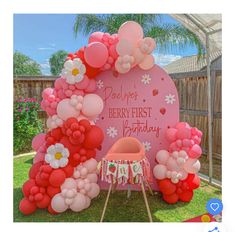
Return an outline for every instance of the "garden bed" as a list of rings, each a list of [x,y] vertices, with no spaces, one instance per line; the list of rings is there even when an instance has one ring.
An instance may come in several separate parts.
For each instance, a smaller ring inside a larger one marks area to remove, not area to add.
[[[95,199],[92,200],[91,206],[87,209],[79,213],[77,213],[70,211],[57,215],[51,215],[45,210],[37,210],[34,214],[27,216],[22,215],[18,209],[19,203],[23,196],[21,189],[22,185],[28,179],[28,171],[32,164],[32,155],[26,156],[14,157],[14,221],[17,222],[99,222],[107,193],[106,191],[101,191],[100,195]],[[221,190],[215,187],[209,186],[206,182],[202,182],[200,188],[196,190],[193,200],[189,203],[178,202],[177,204],[171,205],[164,202],[161,198],[161,194],[157,193],[153,196],[148,194],[148,199],[154,222],[180,222],[206,213],[206,202],[211,198],[221,198]],[[148,218],[143,198],[142,193],[133,191],[129,199],[126,198],[127,191],[118,191],[113,195],[111,195],[104,222],[148,222]]]

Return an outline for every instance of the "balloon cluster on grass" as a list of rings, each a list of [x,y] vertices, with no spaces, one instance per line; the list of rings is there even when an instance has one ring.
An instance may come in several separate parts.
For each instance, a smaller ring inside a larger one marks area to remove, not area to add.
[[[202,153],[200,145],[202,134],[202,132],[196,128],[191,128],[188,123],[183,122],[179,122],[175,127],[170,128],[166,130],[166,137],[170,144],[168,150],[160,150],[156,155],[156,160],[158,164],[154,167],[153,172],[158,184],[159,188],[163,195],[163,199],[168,203],[173,204],[180,200],[184,202],[188,202],[192,199],[193,195],[193,190],[199,187],[200,183],[200,180],[197,174],[200,169],[200,163],[199,159]]]
[[[42,93],[41,107],[48,115],[47,123],[48,131],[46,134],[40,134],[35,137],[32,142],[32,146],[36,153],[32,166],[29,172],[29,180],[25,182],[22,189],[24,196],[19,207],[21,212],[26,215],[33,213],[38,208],[48,208],[49,213],[58,213],[70,209],[76,211],[80,211],[86,208],[90,205],[90,200],[99,193],[99,189],[95,167],[97,164],[94,159],[96,155],[96,150],[101,149],[101,145],[104,138],[102,130],[94,124],[98,116],[102,112],[104,105],[103,100],[94,93],[96,89],[96,76],[100,73],[107,70],[112,70],[114,75],[126,73],[136,66],[144,70],[151,69],[154,64],[154,59],[151,54],[156,46],[155,41],[151,38],[144,38],[143,30],[139,24],[130,21],[125,23],[121,26],[116,34],[110,35],[109,33],[97,32],[90,35],[88,45],[80,49],[74,53],[70,53],[66,59],[61,75],[54,83],[54,88],[46,88]],[[90,168],[90,163],[92,163],[92,171]]]

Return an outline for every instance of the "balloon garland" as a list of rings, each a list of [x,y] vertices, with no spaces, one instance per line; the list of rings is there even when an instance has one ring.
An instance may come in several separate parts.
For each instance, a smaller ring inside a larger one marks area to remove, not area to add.
[[[42,93],[41,107],[48,115],[47,123],[48,133],[37,135],[32,142],[32,146],[36,153],[29,174],[29,179],[24,183],[22,190],[24,197],[20,202],[19,209],[25,215],[32,214],[38,208],[47,208],[50,213],[55,214],[63,212],[69,209],[76,212],[81,211],[89,207],[91,200],[99,194],[100,189],[98,184],[96,153],[101,147],[104,135],[101,129],[95,125],[95,120],[102,111],[104,106],[103,100],[93,92],[96,90],[96,76],[101,72],[112,69],[114,75],[128,73],[133,67],[138,66],[144,70],[150,70],[154,65],[154,58],[152,53],[156,47],[154,39],[144,36],[143,30],[138,23],[129,21],[123,24],[119,29],[117,34],[110,35],[109,33],[95,32],[90,35],[88,45],[75,52],[68,55],[61,73],[61,77],[56,80],[53,88],[46,88]],[[198,187],[198,177],[194,174],[186,174],[198,171],[198,150],[200,150],[196,145],[200,143],[201,134],[194,128],[190,129],[189,137],[188,124],[183,129],[178,127],[169,129],[167,133],[171,144],[169,150],[171,154],[166,151],[160,151],[156,157],[159,164],[154,169],[155,176],[158,180],[160,189],[163,193],[164,200],[170,203],[176,202],[180,196],[181,200],[189,199],[193,193],[186,192],[180,193],[180,186],[186,184],[191,189]],[[188,169],[182,172],[182,177],[175,173],[185,161]],[[175,165],[175,158],[179,163],[175,171],[168,166]],[[174,160],[168,162],[168,158]]]
[[[157,181],[159,188],[163,195],[163,199],[168,203],[173,204],[179,201],[188,202],[192,200],[193,194],[193,190],[199,187],[200,183],[200,179],[197,174],[200,169],[200,164],[199,159],[202,153],[201,147],[199,145],[201,141],[202,132],[196,128],[191,128],[188,123],[183,122],[179,122],[175,128],[171,128],[167,129],[166,133],[166,137],[170,144],[168,150],[160,150],[156,155],[156,161],[159,163],[153,168],[153,173]]]

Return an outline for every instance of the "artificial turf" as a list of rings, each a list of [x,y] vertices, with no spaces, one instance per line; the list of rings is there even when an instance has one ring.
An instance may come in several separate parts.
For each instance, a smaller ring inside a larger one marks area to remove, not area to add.
[[[103,190],[97,198],[93,199],[89,208],[81,212],[76,213],[69,210],[61,214],[56,215],[52,215],[47,212],[47,210],[37,210],[33,215],[25,216],[18,210],[19,203],[23,196],[21,189],[22,185],[28,179],[28,171],[32,164],[32,156],[24,156],[22,157],[14,158],[14,211],[14,222],[99,222],[104,204],[107,193],[108,192]],[[154,223],[155,222],[181,222],[185,220],[193,218],[206,213],[206,208],[205,208],[207,201],[211,198],[221,198],[221,190],[215,187],[209,185],[205,182],[201,182],[201,187],[195,191],[193,200],[189,203],[185,203],[179,202],[173,205],[169,205],[162,200],[160,193],[157,193],[153,196],[147,193],[148,200]],[[127,199],[127,192],[122,190],[123,191],[118,191],[111,195],[104,219],[105,222],[148,222],[148,218],[142,194],[141,192],[133,191],[131,193],[131,197]]]

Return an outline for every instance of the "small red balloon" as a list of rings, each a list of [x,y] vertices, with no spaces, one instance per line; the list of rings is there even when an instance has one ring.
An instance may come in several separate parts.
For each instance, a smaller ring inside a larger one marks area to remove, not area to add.
[[[41,208],[47,208],[49,206],[51,199],[47,194],[44,194],[43,199],[35,204],[38,206],[36,207]]]
[[[61,191],[60,187],[58,187],[48,186],[47,189],[47,193],[49,196],[51,198],[58,193],[62,192]]]
[[[43,163],[44,162],[38,162],[34,164],[33,164],[30,169],[29,172],[29,178],[31,179],[35,179],[37,174],[38,174],[39,170]]]
[[[67,167],[62,168],[66,175],[66,178],[68,178],[72,176],[74,171],[74,170],[73,166],[69,165],[65,166]]]
[[[175,193],[174,193],[170,195],[163,195],[163,199],[168,203],[171,204],[176,204],[174,203],[178,202],[179,198],[177,194]]]
[[[176,185],[172,183],[170,179],[162,179],[164,180],[159,180],[158,183],[159,188],[161,192],[165,195],[170,195],[174,193],[175,193],[176,189]]]
[[[20,202],[19,209],[24,215],[28,215],[34,213],[37,208],[35,203],[30,202],[27,198],[23,198]]]
[[[31,179],[29,180],[27,180],[24,184],[22,188],[22,191],[25,197],[27,197],[31,194],[30,193],[31,188],[35,186],[35,180]]]
[[[183,193],[179,194],[179,199],[184,202],[190,202],[192,200],[193,196],[193,191],[189,190],[185,191]]]
[[[56,169],[58,170],[53,170],[49,178],[49,183],[54,187],[60,187],[62,185],[66,178],[66,175],[64,171],[60,169]]]
[[[93,149],[97,148],[102,144],[104,137],[103,131],[98,127],[96,126],[92,126],[91,130],[88,131],[85,135],[85,139],[83,143],[83,146],[88,149]]]

